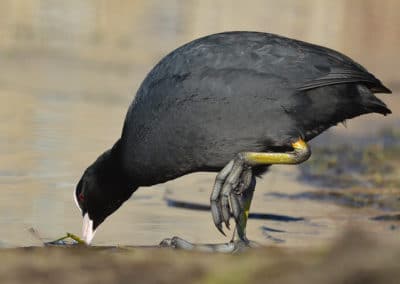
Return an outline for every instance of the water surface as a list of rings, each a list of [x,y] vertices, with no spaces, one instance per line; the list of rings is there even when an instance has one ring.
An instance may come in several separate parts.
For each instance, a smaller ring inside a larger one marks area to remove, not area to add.
[[[231,1],[171,1],[135,1],[130,4],[105,4],[101,1],[91,1],[84,4],[80,1],[69,1],[57,6],[54,1],[9,1],[0,3],[1,27],[0,58],[0,246],[18,246],[38,244],[26,231],[32,226],[48,239],[55,239],[67,231],[80,234],[81,217],[72,200],[72,192],[84,169],[115,142],[120,134],[125,114],[138,86],[152,66],[164,55],[176,47],[199,36],[225,30],[254,30],[274,32],[330,46],[345,52],[364,64],[392,87],[398,87],[396,73],[399,60],[397,55],[398,37],[395,23],[398,1],[383,1],[376,10],[374,2],[368,1],[369,19],[365,18],[357,5],[342,1],[319,6],[320,1],[281,1],[257,1],[244,5],[240,0],[233,6]],[[375,208],[356,209],[312,200],[298,200],[278,198],[265,193],[272,192],[292,194],[319,189],[296,181],[298,172],[295,167],[277,167],[259,183],[253,207],[254,212],[304,218],[302,222],[283,222],[271,220],[251,220],[248,229],[249,237],[262,243],[289,246],[308,246],[332,239],[347,226],[363,226],[372,233],[392,238],[398,236],[398,231],[389,229],[398,220],[390,223],[373,221],[369,218],[383,213]],[[197,174],[155,187],[141,189],[119,210],[101,226],[95,240],[95,244],[120,244],[141,245],[156,244],[164,238],[176,235],[198,242],[219,242],[226,241],[213,226],[210,212],[194,211],[166,206],[163,195],[206,205],[215,174]],[[395,114],[388,118],[375,115],[349,122],[348,129],[341,127],[320,138],[316,143],[333,142],[338,133],[351,141],[353,135],[368,135],[396,122],[400,108],[399,99],[394,95],[385,97]],[[376,34],[373,43],[367,36],[372,26]],[[333,26],[332,20],[339,24]]]

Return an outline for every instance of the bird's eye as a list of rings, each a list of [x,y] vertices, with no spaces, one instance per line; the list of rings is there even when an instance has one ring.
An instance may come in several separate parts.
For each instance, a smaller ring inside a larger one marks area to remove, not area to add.
[[[80,202],[83,202],[85,199],[83,193],[81,193],[83,192],[79,193],[78,198]]]
[[[74,201],[77,207],[82,211],[82,209],[84,206],[84,200],[85,200],[83,184],[82,179],[81,179],[78,184],[75,190],[73,195],[74,199]]]

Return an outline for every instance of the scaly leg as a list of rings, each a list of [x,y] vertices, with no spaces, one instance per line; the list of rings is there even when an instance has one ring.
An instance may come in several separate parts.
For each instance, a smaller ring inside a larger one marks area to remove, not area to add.
[[[235,194],[231,194],[232,214],[235,219],[236,225],[235,232],[230,243],[211,244],[194,244],[176,236],[170,239],[163,240],[160,244],[161,247],[169,247],[188,250],[193,250],[207,252],[213,252],[232,253],[239,252],[248,248],[257,246],[257,244],[249,241],[246,237],[246,227],[248,216],[248,214],[256,183],[256,181],[251,169],[244,171],[241,178],[242,181],[235,191]]]
[[[279,153],[267,153],[245,152],[240,153],[222,169],[220,173],[217,175],[210,199],[212,216],[215,225],[220,232],[225,235],[222,226],[223,222],[229,230],[230,226],[229,220],[233,215],[236,225],[234,236],[238,239],[227,244],[205,245],[195,245],[177,237],[170,239],[166,239],[160,243],[161,246],[168,246],[176,248],[227,252],[234,252],[241,248],[243,244],[250,245],[245,232],[248,214],[255,186],[255,180],[252,171],[252,167],[261,165],[284,164],[298,164],[307,160],[310,156],[311,152],[308,146],[301,138],[291,144],[293,150],[289,152]]]
[[[234,160],[230,161],[217,176],[211,196],[210,200],[213,219],[215,225],[220,232],[225,235],[221,224],[224,223],[229,230],[230,208],[231,206],[235,204],[232,200],[234,196],[233,193],[243,193],[243,189],[248,188],[251,179],[249,179],[249,170],[254,166],[277,164],[298,164],[307,160],[310,156],[311,152],[308,146],[303,140],[300,139],[292,143],[292,151],[284,153],[265,153],[247,152],[239,153]],[[231,198],[231,205],[228,201]]]
[[[249,242],[246,235],[246,227],[248,219],[249,213],[250,208],[254,193],[256,182],[255,176],[252,174],[250,175],[251,180],[249,186],[240,192],[235,190],[234,194],[231,195],[232,214],[235,220],[236,225],[234,233],[232,237],[232,242],[241,241],[248,244]]]

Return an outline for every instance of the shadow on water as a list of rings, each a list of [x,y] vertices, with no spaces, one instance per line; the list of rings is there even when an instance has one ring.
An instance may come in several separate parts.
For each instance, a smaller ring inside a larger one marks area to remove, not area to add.
[[[319,191],[311,191],[292,194],[288,194],[276,192],[267,193],[264,195],[271,197],[288,199],[293,200],[309,200],[334,203],[340,205],[355,208],[359,208],[369,206],[384,210],[400,210],[400,193],[387,193],[378,191],[367,193],[369,192],[363,192],[352,190],[321,190]]]
[[[301,217],[295,217],[283,215],[274,214],[256,213],[252,213],[250,212],[248,216],[251,219],[256,219],[267,220],[285,222],[291,222],[304,221],[305,219]],[[180,201],[167,198],[165,198],[165,202],[166,201],[168,206],[171,207],[203,211],[210,211],[210,206],[202,204],[195,203],[184,201]]]
[[[400,221],[400,214],[396,214],[390,215],[391,214],[387,214],[385,215],[381,215],[371,218],[371,220],[378,221]]]

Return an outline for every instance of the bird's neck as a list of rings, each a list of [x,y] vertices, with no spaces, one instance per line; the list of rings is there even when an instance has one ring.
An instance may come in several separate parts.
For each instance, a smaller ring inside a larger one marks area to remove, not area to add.
[[[100,162],[101,166],[98,170],[98,174],[103,177],[109,182],[115,185],[115,190],[128,192],[133,193],[139,187],[132,178],[126,171],[123,167],[122,159],[122,155],[120,149],[120,140],[118,140],[113,147],[102,154],[98,159]]]

